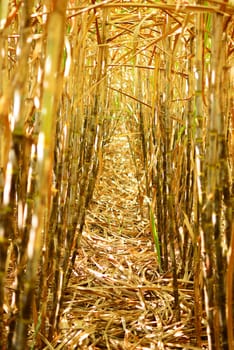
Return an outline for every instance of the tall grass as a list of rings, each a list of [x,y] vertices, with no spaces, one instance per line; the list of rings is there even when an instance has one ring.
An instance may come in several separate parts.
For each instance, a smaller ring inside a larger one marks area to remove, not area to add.
[[[42,348],[57,338],[64,295],[74,265],[79,258],[78,252],[87,209],[91,200],[102,162],[103,145],[110,140],[114,130],[124,123],[129,139],[138,187],[139,206],[143,207],[143,202],[149,203],[148,216],[155,241],[159,266],[162,273],[172,272],[175,314],[178,321],[181,314],[177,280],[194,280],[194,310],[197,347],[201,347],[202,323],[206,317],[209,349],[231,349],[233,340],[233,316],[231,312],[233,284],[233,234],[232,230],[233,204],[233,121],[231,117],[231,67],[233,63],[233,50],[231,45],[233,5],[226,2],[176,2],[172,4],[161,2],[120,2],[40,1],[26,1],[21,2],[5,1],[0,4],[0,218],[0,336],[0,348]]]

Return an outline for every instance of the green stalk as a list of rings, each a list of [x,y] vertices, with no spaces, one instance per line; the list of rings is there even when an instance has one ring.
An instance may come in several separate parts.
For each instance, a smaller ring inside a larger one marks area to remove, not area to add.
[[[153,215],[152,207],[150,207],[150,220],[151,230],[153,237],[158,261],[160,273],[162,272],[161,257],[161,253],[159,239],[157,230],[155,222],[154,213]]]

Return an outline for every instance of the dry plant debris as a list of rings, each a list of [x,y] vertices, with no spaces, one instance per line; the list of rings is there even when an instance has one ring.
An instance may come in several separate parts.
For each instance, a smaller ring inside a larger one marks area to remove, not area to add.
[[[233,54],[233,5],[224,1],[175,1],[168,4],[163,1],[91,1],[70,0],[50,1],[20,1],[4,0],[0,6],[0,92],[0,349],[21,350],[46,347],[50,349],[101,348],[194,348],[195,342],[202,349],[204,318],[206,312],[209,349],[234,349],[233,318],[234,238],[233,211],[233,120],[232,116]],[[126,143],[127,135],[118,135],[106,149],[105,167],[91,207],[102,147],[117,119],[127,125],[130,131],[133,162]],[[159,272],[151,236],[143,198],[148,199],[151,212],[151,229],[155,237],[156,225],[160,237],[163,277]],[[78,239],[83,231],[86,209],[90,208],[82,241],[78,248]]]
[[[181,311],[181,322],[176,322],[174,317],[172,280],[169,273],[163,276],[159,274],[159,270],[147,219],[140,216],[136,195],[137,191],[137,183],[126,134],[115,135],[113,142],[109,144],[104,157],[104,168],[95,191],[94,199],[87,215],[86,226],[82,237],[78,256],[75,268],[65,295],[64,309],[60,325],[61,329],[60,340],[54,348],[59,349],[149,349],[200,349],[195,346],[193,319],[193,290],[191,281],[178,280],[180,284],[179,291]],[[202,349],[206,349],[205,343]]]

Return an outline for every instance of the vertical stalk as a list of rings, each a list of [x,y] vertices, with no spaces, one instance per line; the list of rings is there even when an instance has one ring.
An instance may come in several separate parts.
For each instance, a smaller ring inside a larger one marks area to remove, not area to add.
[[[4,253],[1,254],[1,270],[5,264],[3,260],[6,258],[7,250],[10,239],[12,239],[18,252],[16,255],[20,267],[26,249],[27,233],[24,235],[26,228],[23,229],[23,212],[25,209],[26,203],[27,183],[28,177],[27,173],[30,156],[31,139],[26,135],[25,126],[25,102],[26,82],[28,78],[28,61],[30,50],[30,19],[32,8],[32,1],[25,1],[19,12],[19,28],[20,34],[18,44],[18,51],[16,68],[14,76],[8,87],[2,92],[5,93],[1,98],[1,107],[4,107],[4,112],[0,111],[4,125],[4,137],[3,148],[6,153],[3,158],[3,173],[5,170],[4,179],[5,182],[1,206],[1,222],[2,242],[4,245]],[[15,305],[17,310],[21,307],[19,298],[23,274],[23,270],[19,268],[16,272],[15,286],[16,292]],[[8,345],[11,346],[12,342],[12,334],[10,330],[8,338]],[[14,329],[15,321],[10,321],[9,329]],[[10,113],[12,124],[10,129],[8,113]],[[4,277],[3,270],[0,278]],[[13,315],[12,320],[18,317]],[[24,340],[18,345],[22,346]],[[1,297],[3,295],[1,290]]]
[[[38,194],[34,201],[34,212],[32,218],[31,228],[29,234],[29,239],[27,249],[27,259],[26,270],[24,278],[24,295],[21,296],[20,305],[20,315],[17,321],[15,338],[14,339],[14,349],[25,349],[27,340],[28,327],[31,321],[32,313],[32,302],[35,291],[34,290],[37,278],[38,268],[41,256],[42,242],[48,242],[48,218],[50,214],[50,203],[52,178],[54,143],[55,135],[55,126],[57,109],[60,92],[58,81],[62,77],[57,75],[60,72],[62,53],[63,48],[66,1],[55,1],[54,6],[54,11],[49,15],[47,26],[47,41],[44,74],[41,121],[37,149],[37,168],[38,166],[37,187]]]
[[[200,344],[201,338],[201,328],[200,330],[201,320],[200,303],[203,296],[200,287],[200,254],[201,249],[200,245],[201,223],[201,212],[203,203],[204,187],[204,141],[205,137],[204,132],[204,122],[205,118],[202,94],[203,96],[203,63],[203,13],[196,13],[195,36],[195,55],[194,78],[195,100],[194,126],[195,130],[194,140],[195,158],[194,185],[194,203],[193,207],[194,213],[194,283],[194,293],[197,303],[195,307],[196,331],[197,343]]]
[[[205,160],[207,181],[206,185],[205,200],[203,208],[202,220],[203,232],[202,230],[203,254],[203,269],[205,288],[205,303],[208,322],[208,344],[210,350],[217,349],[228,349],[227,334],[226,311],[226,290],[225,292],[227,261],[226,254],[230,238],[224,244],[223,239],[224,233],[222,219],[224,210],[223,207],[223,195],[226,188],[226,182],[230,182],[227,176],[228,172],[226,141],[224,132],[225,128],[224,119],[225,113],[222,104],[223,67],[225,54],[223,35],[223,15],[219,14],[212,14],[212,37],[211,62],[210,67],[211,69],[209,98],[209,116],[207,126],[208,130]],[[231,230],[227,235],[231,237]]]

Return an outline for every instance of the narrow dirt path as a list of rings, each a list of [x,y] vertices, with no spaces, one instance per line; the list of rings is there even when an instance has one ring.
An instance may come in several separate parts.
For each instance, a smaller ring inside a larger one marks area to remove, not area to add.
[[[190,305],[192,301],[191,292],[183,287],[180,292],[181,304],[184,309],[183,321],[178,323],[174,321],[172,284],[170,278],[166,279],[159,275],[156,257],[147,221],[142,219],[140,215],[137,201],[137,184],[126,135],[117,135],[108,147],[104,161],[103,173],[95,191],[93,203],[87,217],[85,230],[81,242],[79,255],[69,288],[63,317],[61,323],[61,327],[68,328],[66,348],[71,349],[170,349],[181,348],[193,349],[182,345],[192,341],[192,333]]]

